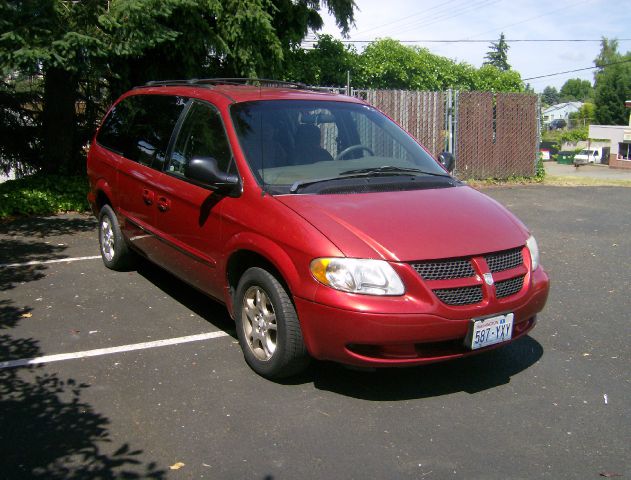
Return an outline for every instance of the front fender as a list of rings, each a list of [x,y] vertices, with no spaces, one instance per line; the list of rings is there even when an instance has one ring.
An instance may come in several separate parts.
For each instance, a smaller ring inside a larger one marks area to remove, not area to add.
[[[229,287],[227,273],[228,262],[233,254],[240,251],[248,251],[258,254],[269,262],[279,273],[289,289],[292,296],[298,296],[313,301],[318,285],[311,275],[309,269],[310,255],[304,252],[279,243],[273,239],[254,232],[241,232],[236,234],[228,240],[225,246],[225,251],[231,253],[222,258],[218,266],[226,281],[226,304],[231,315],[233,314],[233,307]]]

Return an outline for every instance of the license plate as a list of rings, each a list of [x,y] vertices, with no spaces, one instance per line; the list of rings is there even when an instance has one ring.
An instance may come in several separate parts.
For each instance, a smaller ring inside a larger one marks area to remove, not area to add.
[[[510,313],[505,315],[501,315],[483,319],[473,319],[468,339],[467,346],[473,350],[503,342],[510,340],[512,336],[514,314]]]

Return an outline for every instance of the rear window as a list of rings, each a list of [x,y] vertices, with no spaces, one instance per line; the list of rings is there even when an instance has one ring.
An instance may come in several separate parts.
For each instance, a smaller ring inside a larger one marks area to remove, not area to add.
[[[131,160],[156,169],[162,169],[171,135],[181,113],[186,103],[187,99],[183,97],[162,95],[138,95],[127,97],[115,106],[105,120],[97,137],[97,143]]]

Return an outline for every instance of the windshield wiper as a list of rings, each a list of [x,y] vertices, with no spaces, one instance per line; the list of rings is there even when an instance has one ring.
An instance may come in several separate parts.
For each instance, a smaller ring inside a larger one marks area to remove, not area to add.
[[[407,175],[419,175],[419,174],[449,178],[453,178],[447,174],[442,174],[431,172],[427,172],[419,169],[411,168],[403,168],[391,166],[382,166],[383,167],[357,169],[341,172],[339,176],[297,181],[292,184],[289,191],[291,193],[296,193],[301,187],[323,182],[353,178],[362,178],[380,176]]]
[[[337,180],[352,178],[360,178],[370,176],[365,173],[359,173],[357,174],[347,175],[343,177],[339,176],[322,178],[318,179],[313,179],[297,181],[293,183],[289,190],[290,193],[295,193],[301,188],[313,184],[330,181]]]
[[[440,173],[430,172],[415,168],[410,168],[391,166],[387,166],[357,169],[345,171],[339,174],[342,175],[364,174],[368,175],[393,174],[420,174],[443,177],[450,177],[449,175]]]

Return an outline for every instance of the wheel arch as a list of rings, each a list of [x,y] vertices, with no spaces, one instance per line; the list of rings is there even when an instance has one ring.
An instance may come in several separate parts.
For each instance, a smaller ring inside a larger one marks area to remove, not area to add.
[[[226,304],[232,317],[234,313],[233,301],[236,288],[241,277],[248,268],[259,267],[267,270],[275,276],[292,298],[300,283],[300,277],[292,260],[284,249],[268,238],[257,236],[240,236],[232,241],[229,249],[230,253],[225,262],[225,279],[228,292]]]
[[[100,211],[104,205],[108,205],[115,210],[112,201],[113,196],[111,188],[108,182],[104,178],[100,178],[97,182],[94,189],[94,199],[93,208],[94,214],[98,216]]]

